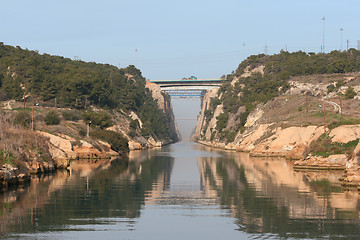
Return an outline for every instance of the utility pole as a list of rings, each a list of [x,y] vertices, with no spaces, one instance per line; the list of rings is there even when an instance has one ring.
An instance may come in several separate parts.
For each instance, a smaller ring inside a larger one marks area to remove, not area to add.
[[[347,40],[347,51],[349,48],[349,40]]]
[[[342,40],[342,36],[343,28],[340,28],[341,42],[341,49],[340,49],[342,52],[342,47],[343,43]]]
[[[324,124],[324,133],[326,133],[326,120],[325,113],[326,115],[325,106],[325,102],[323,105],[323,110]]]
[[[89,139],[89,135],[90,125],[92,122],[93,121],[89,121],[87,125],[87,136]]]
[[[343,97],[339,96],[340,100],[340,118],[342,121],[342,98]]]
[[[267,55],[268,55],[268,47],[265,43],[264,50],[264,54]]]
[[[32,121],[31,128],[34,132],[34,102],[32,105]]]
[[[322,19],[323,21],[323,45],[322,48],[324,54],[325,52],[325,17],[324,15]]]

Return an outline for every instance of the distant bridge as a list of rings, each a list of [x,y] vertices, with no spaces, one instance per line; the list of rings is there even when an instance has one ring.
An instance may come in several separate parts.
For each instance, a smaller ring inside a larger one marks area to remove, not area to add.
[[[156,84],[160,86],[161,90],[166,91],[170,96],[181,97],[201,97],[205,95],[206,91],[220,86],[222,79],[183,79],[179,80],[148,80],[151,82]]]

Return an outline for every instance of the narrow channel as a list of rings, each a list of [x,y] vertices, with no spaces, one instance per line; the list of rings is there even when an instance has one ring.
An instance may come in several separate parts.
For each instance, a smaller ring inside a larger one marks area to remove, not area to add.
[[[247,153],[229,152],[212,149],[193,143],[189,139],[200,109],[200,100],[192,99],[174,99],[172,104],[183,139],[181,142],[153,150],[132,152],[128,161],[98,162],[77,162],[69,172],[59,172],[55,174],[32,179],[30,185],[23,188],[0,194],[2,205],[0,220],[1,226],[1,237],[7,239],[194,239],[303,238],[353,237],[360,235],[359,220],[359,198],[358,193],[344,192],[337,180],[343,172],[297,172],[293,170],[291,161],[278,158],[251,158]]]

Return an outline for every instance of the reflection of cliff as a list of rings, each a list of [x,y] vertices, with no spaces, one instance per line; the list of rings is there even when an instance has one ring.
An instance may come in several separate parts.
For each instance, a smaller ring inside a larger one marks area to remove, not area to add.
[[[230,209],[237,220],[237,224],[241,230],[249,232],[267,232],[279,234],[283,236],[315,236],[319,230],[319,225],[330,234],[349,234],[338,228],[338,232],[331,228],[335,222],[339,224],[340,219],[347,215],[358,216],[359,212],[358,201],[360,196],[349,193],[342,193],[340,186],[336,184],[337,179],[341,174],[320,173],[322,174],[299,172],[294,172],[291,163],[283,159],[251,158],[246,154],[237,154],[237,158],[200,158],[198,162],[201,172],[204,189],[210,195],[217,194],[223,206]],[[355,227],[350,223],[343,223],[344,227]],[[300,225],[306,226],[306,229],[299,229]],[[323,174],[330,174],[330,176],[323,176]],[[330,181],[321,179],[334,179]]]
[[[55,175],[40,179],[33,178],[31,184],[27,187],[0,195],[0,200],[2,204],[0,220],[2,233],[9,232],[22,232],[47,231],[53,226],[59,226],[95,224],[103,218],[111,217],[126,218],[135,218],[140,216],[140,211],[145,201],[145,196],[150,192],[157,192],[167,188],[174,159],[167,157],[158,158],[151,158],[139,163],[135,161],[129,162],[123,160],[115,161],[97,161],[84,163],[80,161],[73,162],[70,172],[60,172]],[[131,227],[131,219],[128,226]]]

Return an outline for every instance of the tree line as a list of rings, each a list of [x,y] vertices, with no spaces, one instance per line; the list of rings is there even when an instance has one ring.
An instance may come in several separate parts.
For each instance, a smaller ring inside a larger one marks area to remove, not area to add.
[[[107,64],[100,64],[93,62],[76,61],[60,56],[52,56],[48,54],[39,54],[38,52],[2,44],[0,44],[0,100],[4,101],[9,99],[22,100],[26,96],[33,101],[42,103],[51,102],[60,107],[69,107],[79,109],[84,109],[91,104],[104,109],[122,110],[126,112],[132,111],[136,112],[144,123],[143,129],[144,135],[152,135],[165,140],[169,134],[169,124],[165,115],[158,107],[156,101],[152,98],[151,93],[145,86],[146,81],[139,69],[132,65],[125,68],[120,68]]]
[[[266,102],[287,90],[289,86],[288,81],[291,77],[316,74],[331,74],[355,72],[360,71],[360,52],[355,49],[350,49],[347,51],[333,51],[327,54],[321,53],[316,54],[312,52],[308,53],[300,51],[291,53],[286,51],[282,51],[278,54],[271,55],[271,56],[263,54],[249,56],[247,59],[240,63],[238,67],[233,73],[226,76],[218,92],[218,98],[212,99],[211,107],[206,113],[206,118],[208,122],[211,118],[217,105],[223,104],[224,113],[218,116],[216,129],[219,134],[220,139],[226,139],[230,142],[233,140],[234,132],[243,131],[248,114],[253,110],[257,104]],[[236,128],[224,130],[227,126],[230,114],[239,114],[240,123],[234,127]],[[259,66],[264,66],[264,73],[254,73],[247,77],[242,76],[245,72],[249,72]],[[245,106],[245,112],[238,113],[240,106]],[[354,92],[350,89],[348,95],[354,96]],[[234,78],[238,78],[238,81],[233,82]]]

